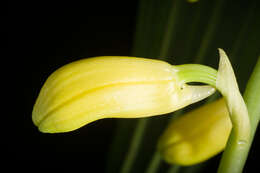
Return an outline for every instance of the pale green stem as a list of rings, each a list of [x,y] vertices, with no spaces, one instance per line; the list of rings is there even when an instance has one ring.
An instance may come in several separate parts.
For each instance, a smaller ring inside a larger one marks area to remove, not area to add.
[[[181,167],[182,166],[176,165],[172,166],[171,166],[167,172],[168,173],[178,173],[180,171]]]
[[[258,61],[256,66],[253,72],[247,85],[247,87],[244,96],[245,101],[247,105],[250,120],[251,126],[251,130],[250,137],[248,142],[243,144],[243,147],[240,147],[240,145],[237,145],[236,134],[234,130],[231,131],[230,137],[228,141],[227,146],[223,154],[218,171],[218,173],[242,173],[248,154],[249,151],[253,140],[256,129],[260,119],[260,89],[259,91],[260,85],[260,58],[258,58]]]
[[[170,13],[168,19],[166,30],[165,30],[162,42],[161,50],[159,56],[161,58],[165,58],[163,57],[167,56],[169,49],[171,40],[173,40],[173,35],[175,32],[176,25],[181,2],[183,0],[175,0],[173,5],[172,6],[172,10],[171,8]]]
[[[241,40],[242,36],[243,38],[246,33],[246,29],[247,29],[250,22],[252,18],[252,15],[254,10],[255,4],[252,4],[252,9],[251,7],[248,15],[245,19],[245,23],[244,21],[242,28],[241,26],[241,30],[240,30],[236,40],[232,48],[230,55],[230,59],[234,58],[237,53],[238,50],[241,43]],[[213,99],[214,101],[217,96],[218,95],[214,95],[214,96],[209,98],[207,101],[207,102],[211,102]],[[205,46],[202,46],[200,51],[199,52],[201,53],[206,48],[202,48]],[[177,165],[172,165],[173,170],[174,168]],[[252,128],[257,127],[254,125],[252,125]],[[198,58],[195,60],[203,60],[199,58]],[[190,50],[191,45],[190,47],[190,45],[188,46],[189,50]],[[252,121],[255,123],[258,121]],[[198,21],[198,16],[196,18]],[[208,39],[205,39],[206,37],[203,39],[206,40]],[[194,21],[193,24],[194,26]],[[255,133],[250,133],[253,134]],[[187,51],[189,52],[191,51],[189,51]],[[260,113],[259,114],[260,116]]]
[[[215,69],[204,65],[196,64],[185,64],[183,65],[178,65],[176,66],[178,70],[178,76],[182,83],[197,82],[205,83],[215,87],[216,86],[216,82],[217,72]]]
[[[236,36],[236,40],[232,45],[232,47],[229,58],[232,59],[232,57],[235,61],[235,57],[236,57],[238,53],[241,48],[241,43],[243,40],[246,35],[247,37],[249,25],[252,21],[254,19],[253,15],[256,9],[256,1],[253,1],[251,5],[250,6],[249,11],[246,17],[245,18],[240,30],[239,31],[238,35]],[[234,64],[234,61],[231,62]]]
[[[249,143],[250,133],[250,122],[247,109],[238,87],[233,70],[227,56],[223,50],[219,49],[220,56],[220,60],[218,73],[217,80],[217,86],[220,91],[224,97],[227,103],[229,112],[233,127],[230,135],[224,152],[222,158],[219,168],[219,173],[238,173],[242,172],[243,167],[240,167],[241,163],[245,161],[244,158],[239,156],[246,154],[245,149]]]
[[[132,133],[131,132],[132,127],[134,122],[126,119],[121,119],[119,120],[118,120],[116,129],[112,143],[110,146],[110,147],[106,161],[107,161],[106,166],[106,173],[111,173],[120,171],[119,170],[119,162],[120,164],[123,157],[124,159],[125,148],[123,147],[118,147],[121,146],[127,146],[129,143],[129,137]]]
[[[147,37],[149,37],[151,32],[151,31],[148,27],[152,16],[151,16],[153,11],[154,1],[151,1],[147,2],[147,0],[141,0],[139,4],[138,10],[137,21],[135,32],[134,44],[133,45],[132,56],[139,57],[147,57],[149,54],[149,47],[152,45],[146,40],[148,40]]]
[[[258,124],[260,120],[260,79],[260,56],[257,61],[257,63],[252,74],[248,83],[244,94],[244,98],[247,105],[251,125],[251,129],[250,140],[252,143],[254,136],[255,132]]]
[[[217,26],[220,20],[220,18],[222,14],[223,9],[225,0],[217,0],[215,5],[214,6],[213,12],[211,17],[209,21],[209,23],[205,31],[207,31],[206,32],[203,37],[199,50],[195,58],[195,62],[201,62],[204,57],[205,57],[209,46],[211,41],[213,40],[214,33],[215,33],[218,27]]]
[[[156,150],[153,155],[151,160],[150,161],[146,170],[145,173],[156,173],[158,169],[161,162],[161,159],[159,150]],[[174,113],[170,119],[171,120],[172,120],[183,114],[183,109],[182,109],[180,110],[179,110],[175,112]],[[172,165],[170,169],[171,170],[175,170],[175,166],[176,167],[181,168],[180,166],[176,165]],[[173,172],[173,173],[177,173],[178,172]],[[169,170],[168,172],[170,173]],[[179,168],[178,170],[180,170]],[[176,170],[177,171],[177,168]]]
[[[160,153],[158,152],[154,152],[154,153],[150,162],[149,163],[148,167],[145,172],[146,173],[156,173],[158,169],[158,167],[161,161]]]
[[[132,165],[134,161],[137,154],[140,143],[143,137],[144,132],[147,124],[147,119],[140,119],[137,124],[137,126],[134,132],[130,145],[130,147],[126,155],[126,157],[124,161],[121,169],[121,173],[127,173],[131,172]]]
[[[187,42],[185,49],[184,56],[186,58],[193,57],[191,56],[192,54],[192,46],[194,46],[194,39],[197,34],[198,31],[199,21],[202,15],[203,7],[201,4],[198,4],[198,8],[197,6],[195,17],[192,19],[188,34],[187,39],[188,39]],[[199,63],[201,62],[196,62],[195,60],[195,63]],[[200,59],[201,61],[204,59]]]

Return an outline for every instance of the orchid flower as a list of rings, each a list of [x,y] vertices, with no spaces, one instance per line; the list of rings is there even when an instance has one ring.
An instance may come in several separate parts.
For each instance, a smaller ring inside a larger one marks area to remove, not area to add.
[[[97,57],[80,60],[66,65],[51,74],[43,86],[34,106],[32,116],[33,121],[40,131],[49,133],[66,132],[74,130],[94,121],[105,118],[134,118],[147,117],[169,113],[201,100],[209,96],[215,92],[215,88],[207,85],[189,85],[185,83],[194,81],[194,77],[209,84],[215,84],[217,71],[206,66],[196,64],[178,65],[174,66],[162,61],[142,58],[106,56],[108,57]]]

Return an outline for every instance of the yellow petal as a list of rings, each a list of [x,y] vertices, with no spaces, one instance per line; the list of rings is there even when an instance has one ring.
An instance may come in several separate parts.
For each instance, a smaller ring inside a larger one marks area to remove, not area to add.
[[[212,157],[220,152],[224,149],[230,133],[232,126],[224,99],[220,99],[212,103],[207,104],[176,119],[172,121],[165,131],[161,137],[159,141],[159,149],[161,152],[164,159],[168,162],[173,164],[184,165],[190,165],[199,163],[208,159]]]
[[[40,92],[35,104],[32,117],[34,122],[42,132],[51,132],[49,133],[71,131],[96,120],[104,118],[134,118],[152,116],[171,112],[211,95],[215,91],[214,88],[207,86],[194,87],[178,83],[177,70],[174,66],[162,61],[142,58],[126,57],[97,57],[82,60],[71,63],[62,67],[56,71],[48,78]]]

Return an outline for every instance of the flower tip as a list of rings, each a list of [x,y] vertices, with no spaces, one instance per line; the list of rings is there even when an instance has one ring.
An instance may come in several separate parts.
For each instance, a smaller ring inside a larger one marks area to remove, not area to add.
[[[206,98],[214,93],[215,93],[216,89],[214,87],[207,85],[203,86],[190,86],[190,87],[192,94],[191,99],[192,97],[192,103],[194,103],[202,100]]]
[[[219,55],[220,57],[220,61],[219,62],[221,63],[225,60],[229,61],[228,60],[228,58],[224,50],[220,48],[218,48]]]

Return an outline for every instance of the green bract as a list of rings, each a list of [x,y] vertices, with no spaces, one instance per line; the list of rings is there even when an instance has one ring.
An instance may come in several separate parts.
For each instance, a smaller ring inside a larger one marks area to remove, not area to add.
[[[220,59],[218,72],[217,76],[216,85],[217,88],[221,93],[224,97],[227,103],[229,112],[230,112],[230,116],[236,136],[237,140],[241,142],[241,144],[247,142],[248,142],[250,135],[250,123],[247,108],[244,101],[242,96],[240,93],[235,76],[234,72],[226,54],[225,53],[222,49],[219,49]]]

